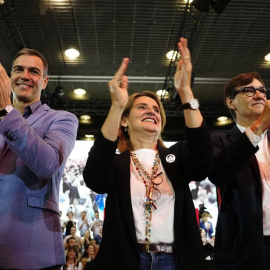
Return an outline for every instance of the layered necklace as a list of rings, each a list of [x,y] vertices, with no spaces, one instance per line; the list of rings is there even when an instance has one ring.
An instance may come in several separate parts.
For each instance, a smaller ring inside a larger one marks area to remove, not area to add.
[[[157,208],[156,204],[156,200],[160,199],[161,193],[157,188],[158,184],[159,186],[163,181],[162,175],[161,177],[162,172],[158,173],[158,171],[160,163],[160,159],[158,151],[156,151],[155,157],[153,163],[152,169],[151,170],[151,174],[148,173],[144,168],[138,159],[135,153],[130,153],[131,158],[136,169],[136,170],[145,186],[146,194],[145,192],[146,198],[146,200],[144,204],[145,214],[146,219],[145,220],[145,234],[146,250],[150,251],[149,250],[150,241],[151,235],[151,231],[152,211]]]

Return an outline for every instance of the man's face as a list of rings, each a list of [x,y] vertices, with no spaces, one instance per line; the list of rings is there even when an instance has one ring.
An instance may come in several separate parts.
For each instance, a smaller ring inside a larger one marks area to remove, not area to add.
[[[99,219],[99,213],[95,213],[95,218],[98,219]]]
[[[256,91],[256,93],[253,97],[249,97],[244,93],[240,93],[235,96],[234,99],[227,99],[227,105],[235,111],[237,119],[237,123],[242,122],[246,119],[255,119],[259,117],[263,111],[265,106],[266,96],[258,91]],[[246,86],[252,86],[257,89],[263,86],[261,82],[256,79],[254,79],[251,84],[245,85]],[[237,90],[243,87],[245,87],[241,86],[236,89]]]
[[[68,245],[69,247],[74,246],[76,246],[76,240],[74,239],[70,239],[68,243]]]
[[[45,89],[48,81],[48,77],[44,77],[44,66],[42,61],[38,56],[20,55],[15,61],[12,68],[11,75],[11,85],[14,95],[14,99],[24,103],[33,103],[40,100],[40,97],[42,89]]]

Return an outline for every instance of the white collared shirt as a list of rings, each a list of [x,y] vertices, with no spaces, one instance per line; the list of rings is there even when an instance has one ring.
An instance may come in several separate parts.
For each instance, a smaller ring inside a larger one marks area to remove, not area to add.
[[[267,130],[260,136],[255,135],[250,128],[246,129],[238,124],[236,125],[243,134],[244,131],[251,142],[254,146],[254,147],[258,146],[259,150],[255,154],[258,162],[261,178],[262,187],[263,191],[262,196],[263,218],[263,231],[264,235],[270,235],[270,165],[269,148],[269,144],[267,134]]]

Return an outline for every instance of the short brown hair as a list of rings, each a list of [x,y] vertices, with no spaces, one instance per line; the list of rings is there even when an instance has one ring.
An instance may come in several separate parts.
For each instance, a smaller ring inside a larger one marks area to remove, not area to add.
[[[231,98],[231,99],[235,98],[233,96],[234,92],[238,87],[247,85],[251,83],[254,79],[256,79],[262,83],[264,87],[264,83],[260,75],[256,72],[251,72],[249,73],[245,73],[238,75],[234,77],[225,85],[224,90],[224,103],[231,113],[234,119],[236,119],[236,115],[234,111],[228,107],[226,102],[227,98]]]
[[[124,116],[125,117],[128,117],[136,99],[140,97],[145,97],[143,96],[149,97],[156,101],[160,110],[161,120],[162,120],[161,127],[161,132],[163,131],[166,124],[166,116],[164,108],[158,96],[153,92],[145,90],[146,91],[144,91],[140,93],[135,93],[130,96],[128,101],[122,114],[122,120]],[[124,127],[120,125],[118,134],[119,138],[118,147],[119,152],[121,153],[127,150],[132,151],[132,146],[129,137],[128,132],[125,132],[125,128]],[[163,145],[161,138],[159,138],[157,142]]]
[[[12,66],[12,70],[15,61],[18,57],[22,55],[35,56],[39,57],[42,61],[43,62],[44,70],[43,68],[44,73],[43,77],[46,77],[48,74],[48,64],[46,59],[41,53],[34,49],[26,48],[22,48],[24,49],[19,50],[15,56],[13,60]]]

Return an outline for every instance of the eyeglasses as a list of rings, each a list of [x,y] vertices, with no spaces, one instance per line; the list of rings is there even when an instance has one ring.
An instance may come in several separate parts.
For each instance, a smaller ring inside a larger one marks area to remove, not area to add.
[[[256,91],[258,91],[262,94],[266,96],[267,99],[270,99],[270,89],[265,87],[255,88],[252,86],[249,86],[236,90],[232,93],[232,97],[230,98],[234,98],[237,94],[242,93],[243,93],[248,97],[253,97],[256,93]]]

